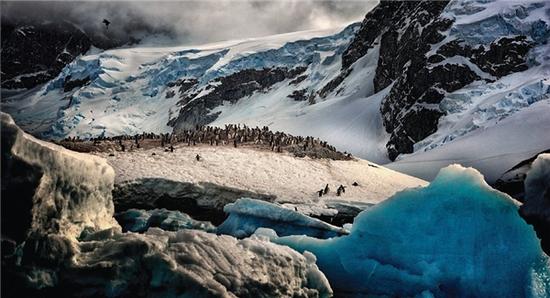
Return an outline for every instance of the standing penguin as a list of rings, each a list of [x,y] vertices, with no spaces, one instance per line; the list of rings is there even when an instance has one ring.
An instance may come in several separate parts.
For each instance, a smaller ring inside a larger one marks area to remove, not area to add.
[[[326,195],[330,190],[329,186],[327,183],[324,189],[323,194]]]

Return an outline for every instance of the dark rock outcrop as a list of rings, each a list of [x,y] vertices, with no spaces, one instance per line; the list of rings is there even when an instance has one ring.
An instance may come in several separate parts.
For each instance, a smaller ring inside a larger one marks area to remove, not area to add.
[[[519,212],[526,222],[532,225],[541,241],[541,245],[546,254],[550,254],[550,166],[550,154],[540,154],[532,164],[525,180],[525,195],[523,204],[520,208]]]
[[[188,84],[182,85],[184,93],[181,103],[182,107],[178,117],[171,120],[168,124],[174,127],[174,133],[187,129],[193,129],[198,125],[200,126],[205,125],[215,120],[219,114],[211,114],[211,110],[223,104],[224,100],[234,104],[240,99],[251,95],[255,92],[260,92],[265,91],[272,86],[286,79],[291,79],[303,73],[307,69],[304,67],[297,67],[292,69],[282,68],[262,69],[246,69],[227,76],[218,78],[212,81],[206,88],[213,89],[205,95],[195,98],[198,93],[191,90],[192,86]]]
[[[90,78],[88,77],[86,77],[82,79],[71,79],[71,77],[70,75],[65,79],[63,88],[65,92],[70,91],[75,88],[81,87],[89,83],[90,82]]]
[[[440,109],[439,104],[447,92],[453,92],[477,80],[492,80],[509,74],[527,69],[526,57],[528,52],[535,44],[525,36],[521,35],[504,37],[494,41],[487,46],[472,46],[459,39],[453,39],[439,47],[435,54],[428,55],[433,45],[441,42],[445,39],[448,29],[453,25],[453,20],[446,18],[442,13],[448,1],[383,1],[367,14],[356,36],[342,56],[342,69],[340,75],[327,84],[320,90],[319,95],[323,97],[337,88],[350,72],[355,62],[365,55],[372,47],[379,46],[379,58],[374,81],[375,93],[392,86],[383,100],[380,109],[385,129],[391,136],[387,144],[388,156],[393,160],[401,153],[413,153],[413,145],[436,131],[439,120],[446,113]],[[457,57],[457,59],[445,61]]]
[[[121,212],[130,209],[153,209],[164,208],[170,210],[176,210],[188,214],[195,219],[209,221],[216,225],[224,221],[226,217],[223,208],[226,204],[234,202],[242,197],[247,197],[270,202],[274,202],[275,196],[256,193],[249,191],[232,188],[205,182],[196,184],[174,181],[158,178],[144,178],[136,181],[129,181],[115,185],[113,192],[113,198],[116,212]]]
[[[531,169],[533,163],[538,156],[545,153],[550,153],[550,149],[539,153],[528,159],[524,160],[517,164],[513,167],[502,174],[496,181],[493,187],[502,192],[506,193],[511,196],[520,201],[523,201],[525,193],[525,189],[524,185],[527,174]]]
[[[2,49],[1,53],[2,67],[2,88],[10,89],[31,88],[52,79],[57,76],[63,67],[72,61],[79,55],[88,51],[92,45],[92,41],[82,30],[67,22],[23,26],[8,24],[2,24]]]
[[[299,90],[294,90],[292,94],[288,95],[288,97],[293,99],[296,101],[304,101],[308,100],[307,91],[306,89],[301,89]]]

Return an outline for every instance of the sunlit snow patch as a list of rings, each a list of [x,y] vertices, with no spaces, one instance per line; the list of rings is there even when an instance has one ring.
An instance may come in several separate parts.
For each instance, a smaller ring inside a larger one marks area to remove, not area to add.
[[[323,240],[303,236],[273,237],[274,242],[288,245],[300,251],[311,251],[317,256],[320,269],[325,273],[338,296],[376,295],[409,296],[424,294],[439,296],[478,297],[548,297],[550,293],[550,264],[547,256],[543,254],[532,227],[526,224],[518,214],[518,207],[515,201],[508,196],[492,189],[483,181],[483,176],[474,169],[453,165],[442,170],[434,181],[427,187],[406,190],[362,213],[356,218],[349,236]]]

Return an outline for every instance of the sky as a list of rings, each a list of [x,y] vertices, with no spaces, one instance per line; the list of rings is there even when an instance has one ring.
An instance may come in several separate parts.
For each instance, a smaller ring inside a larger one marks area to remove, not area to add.
[[[168,43],[187,44],[198,44],[216,41],[263,36],[281,33],[313,29],[324,29],[344,25],[356,21],[360,21],[369,10],[376,5],[377,0],[199,0],[185,1],[10,1],[1,1],[2,22],[19,23],[24,20],[26,23],[64,20],[75,24],[87,32],[91,32],[126,38],[130,36],[137,38],[148,36],[152,33],[170,38]],[[104,18],[111,22],[108,31],[102,23]]]

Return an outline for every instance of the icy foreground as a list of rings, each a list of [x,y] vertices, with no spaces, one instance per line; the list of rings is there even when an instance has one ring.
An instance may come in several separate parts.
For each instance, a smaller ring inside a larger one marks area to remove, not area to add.
[[[114,171],[102,158],[73,152],[33,138],[22,132],[6,114],[1,114],[2,132],[2,297],[102,297],[140,295],[163,297],[181,296],[194,297],[278,297],[296,295],[302,297],[329,297],[332,292],[327,280],[315,264],[315,257],[309,253],[301,254],[289,248],[255,238],[239,240],[229,236],[220,236],[196,230],[163,231],[157,228],[151,228],[143,234],[123,233],[113,217],[113,204],[111,198],[114,180]]]
[[[97,230],[113,227],[117,223],[112,216],[114,210],[111,192],[114,180],[115,172],[103,158],[74,152],[53,144],[38,140],[19,129],[9,115],[1,112],[2,134],[2,221],[4,228],[1,233],[16,231],[8,237],[18,240],[24,239],[29,234],[55,234],[75,239],[85,227]]]
[[[438,296],[481,297],[548,297],[550,293],[550,265],[548,257],[543,254],[533,229],[519,216],[517,203],[508,196],[492,189],[484,181],[482,175],[473,169],[454,165],[444,169],[428,187],[406,190],[362,213],[355,220],[350,235],[326,240],[320,240],[303,236],[292,236],[272,239],[274,242],[287,245],[301,251],[311,251],[318,257],[318,265],[327,276],[338,296],[382,295],[397,296],[431,295]]]

